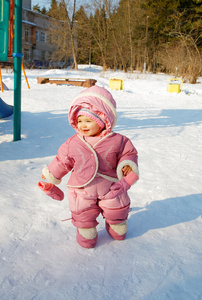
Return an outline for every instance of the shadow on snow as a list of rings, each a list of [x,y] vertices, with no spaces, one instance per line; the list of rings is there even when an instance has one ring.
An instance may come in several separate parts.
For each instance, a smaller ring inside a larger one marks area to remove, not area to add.
[[[202,194],[195,194],[181,197],[176,197],[163,200],[153,201],[144,207],[140,208],[132,208],[132,212],[129,215],[129,229],[127,237],[128,239],[140,236],[151,230],[160,229],[172,226],[178,224],[185,223],[196,219],[201,216],[202,206]]]

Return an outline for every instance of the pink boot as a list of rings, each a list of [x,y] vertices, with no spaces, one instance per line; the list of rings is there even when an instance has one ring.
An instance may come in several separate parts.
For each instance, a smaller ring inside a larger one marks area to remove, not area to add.
[[[97,242],[97,236],[98,238],[96,227],[92,227],[94,228],[77,228],[77,234],[76,238],[79,245],[85,248],[94,248]]]
[[[47,195],[56,200],[59,200],[60,201],[64,199],[64,194],[59,188],[54,185],[54,184],[41,181],[39,182],[38,183],[38,187],[47,194]]]
[[[125,220],[124,222],[117,224],[108,224],[107,222],[105,223],[106,227],[106,229],[108,233],[113,239],[118,240],[124,240],[126,236],[127,230],[127,223]]]

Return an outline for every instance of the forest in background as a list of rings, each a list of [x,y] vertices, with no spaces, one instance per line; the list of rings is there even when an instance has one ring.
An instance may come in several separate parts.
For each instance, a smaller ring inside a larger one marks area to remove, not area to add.
[[[102,65],[105,71],[107,68],[124,70],[125,72],[137,70],[143,72],[163,72],[176,76],[180,76],[185,81],[192,83],[196,83],[198,77],[202,75],[202,36],[201,32],[202,0],[121,0],[115,3],[111,0],[105,0],[101,1],[93,0],[89,0],[87,4],[77,7],[76,0],[67,2],[63,0],[58,1],[52,0],[50,9],[40,8],[38,4],[33,7],[33,10],[47,15],[53,18],[53,25],[51,31],[51,35],[54,42],[58,46],[58,50],[54,54],[54,59],[60,61],[65,61],[67,66],[70,54],[74,60],[73,65],[76,70],[79,64],[91,64]]]

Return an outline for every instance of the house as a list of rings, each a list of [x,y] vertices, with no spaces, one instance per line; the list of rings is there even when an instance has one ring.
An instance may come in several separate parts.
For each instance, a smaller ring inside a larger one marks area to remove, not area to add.
[[[27,67],[38,67],[42,68],[44,67],[48,67],[53,54],[57,47],[51,39],[50,31],[51,19],[50,17],[37,12],[31,11],[31,0],[23,0],[22,5],[22,42],[23,64]]]

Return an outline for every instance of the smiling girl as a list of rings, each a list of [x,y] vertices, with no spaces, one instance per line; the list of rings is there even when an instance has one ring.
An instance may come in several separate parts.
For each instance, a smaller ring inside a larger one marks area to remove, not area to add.
[[[85,90],[76,97],[70,107],[69,114],[69,121],[71,125],[77,133],[71,137],[59,148],[58,153],[49,166],[44,168],[42,172],[44,177],[53,184],[59,184],[63,176],[71,171],[71,175],[67,184],[68,188],[68,193],[69,205],[72,215],[72,224],[77,227],[77,241],[81,247],[91,248],[96,245],[98,236],[96,228],[97,224],[97,217],[101,213],[105,219],[105,225],[107,231],[111,237],[117,240],[123,240],[127,232],[127,220],[130,207],[130,199],[126,191],[139,179],[137,151],[131,142],[127,137],[112,131],[117,121],[116,103],[111,94],[106,89],[96,86]]]

